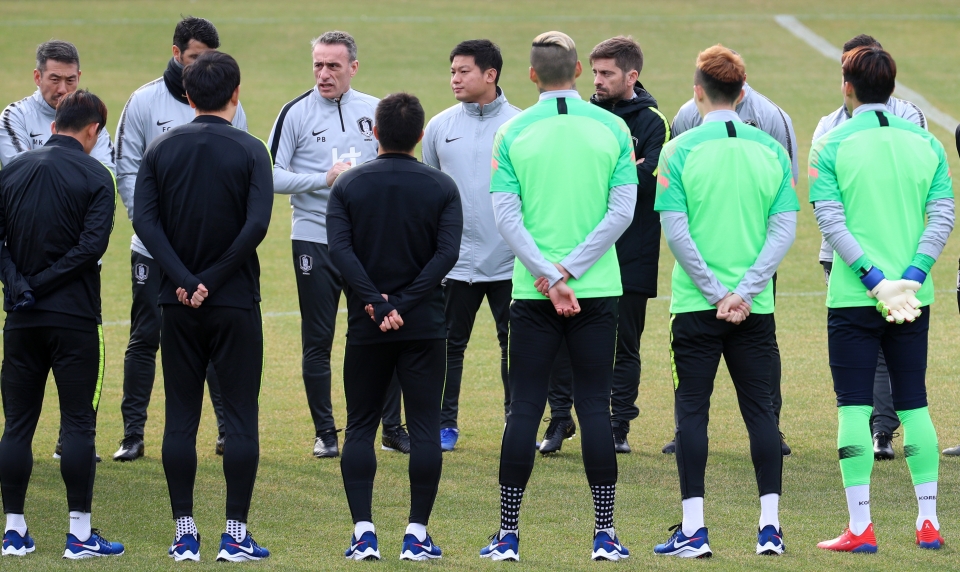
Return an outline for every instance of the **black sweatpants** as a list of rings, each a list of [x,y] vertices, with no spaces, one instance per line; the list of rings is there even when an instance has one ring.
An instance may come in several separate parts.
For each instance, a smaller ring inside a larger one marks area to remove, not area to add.
[[[85,331],[62,328],[44,327],[4,330],[3,335],[3,362],[0,371],[0,383],[5,421],[3,434],[0,440],[0,485],[5,513],[23,514],[25,497],[33,466],[32,443],[41,411],[47,377],[52,368],[59,397],[63,452],[60,462],[60,472],[66,488],[68,510],[89,513],[91,509],[96,465],[95,456],[96,415],[103,379],[104,355],[102,328],[91,321],[90,329]]]
[[[161,267],[156,261],[135,251],[131,251],[132,302],[130,336],[124,359],[124,375],[121,411],[124,423],[124,437],[137,436],[143,438],[148,409],[155,380],[157,352],[160,346],[161,312],[157,303],[160,287]],[[211,401],[217,421],[219,435],[223,435],[225,431],[223,411],[218,378],[211,362],[207,367],[206,375]]]
[[[676,431],[676,456],[683,499],[705,496],[704,477],[708,454],[708,428],[710,400],[721,355],[725,360],[736,391],[741,413],[749,435],[751,454],[760,495],[781,493],[783,460],[778,429],[772,406],[773,385],[771,378],[772,343],[775,322],[773,314],[752,314],[739,325],[717,319],[715,310],[674,314],[671,318],[671,355],[674,374]]]
[[[336,430],[331,401],[331,372],[330,359],[341,292],[341,276],[330,260],[327,244],[293,240],[292,248],[301,319],[302,353],[302,373],[308,404],[315,428],[316,436]],[[400,386],[394,381],[390,386],[382,414],[384,426],[401,425]]]
[[[166,416],[162,457],[174,518],[193,515],[193,493],[197,466],[196,441],[202,405],[204,376],[207,364],[211,362],[220,374],[226,436],[223,460],[223,471],[226,482],[226,518],[246,523],[259,461],[259,437],[258,426],[259,404],[264,360],[262,322],[259,306],[243,309],[202,305],[199,309],[178,305],[164,305],[161,320]]]
[[[440,409],[446,364],[445,339],[402,341],[368,345],[346,344],[343,374],[347,411],[346,434],[342,452],[341,469],[344,486],[353,521],[372,521],[372,495],[377,466],[374,441],[383,405],[392,378],[395,374],[401,386],[411,444],[409,459],[409,475],[411,504],[409,522],[427,525],[436,497],[441,474],[442,460],[439,436],[440,426]]]
[[[579,299],[582,312],[571,318],[558,316],[550,300],[514,300],[510,310],[510,372],[511,406],[502,442],[499,483],[503,485],[522,488],[526,486],[534,464],[536,434],[546,402],[551,369],[564,340],[569,351],[573,378],[574,405],[579,419],[584,467],[589,485],[609,485],[617,483],[618,471],[610,420],[610,396],[617,331],[617,297]]]
[[[641,372],[640,345],[645,323],[646,308],[649,296],[634,294],[623,294],[618,301],[618,310],[617,341],[611,392],[611,422],[625,427],[629,432],[629,423],[638,417],[640,409],[636,406]],[[552,371],[549,393],[549,400],[552,418],[571,418],[573,377],[571,371],[568,351],[562,347]]]
[[[472,332],[477,313],[485,295],[496,325],[497,337],[501,352],[501,375],[504,391],[504,410],[505,416],[509,411],[508,360],[508,338],[509,308],[512,295],[512,280],[471,283],[448,279],[444,283],[445,312],[447,327],[447,358],[446,375],[441,414],[441,428],[457,428],[458,409],[463,369],[464,354]]]

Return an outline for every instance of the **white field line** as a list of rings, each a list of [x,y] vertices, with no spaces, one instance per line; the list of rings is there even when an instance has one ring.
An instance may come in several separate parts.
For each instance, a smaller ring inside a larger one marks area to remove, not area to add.
[[[800,22],[794,15],[778,15],[774,17],[778,24],[834,62],[839,62],[841,54],[841,49],[834,46]],[[951,133],[953,133],[960,121],[935,107],[924,97],[919,93],[898,81],[896,85],[896,94],[920,107],[929,120]]]

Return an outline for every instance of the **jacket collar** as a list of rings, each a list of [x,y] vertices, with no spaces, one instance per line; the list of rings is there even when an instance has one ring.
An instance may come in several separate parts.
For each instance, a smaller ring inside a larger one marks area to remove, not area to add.
[[[328,99],[322,96],[320,93],[319,87],[315,85],[312,94],[322,104],[334,106],[338,105],[338,99]],[[355,97],[355,92],[353,88],[349,88],[339,99],[339,103],[341,106],[350,102]]]
[[[204,123],[217,124],[230,125],[230,122],[223,118],[213,115],[205,114],[196,116],[192,121],[194,123]]]
[[[717,122],[728,122],[726,121],[742,122],[742,120],[737,113],[731,110],[717,110],[707,113],[703,118],[702,123]]]
[[[485,116],[496,116],[507,102],[506,98],[500,86],[496,87],[497,96],[493,101],[482,106],[475,103],[460,103],[463,109],[467,115],[476,117]]]
[[[873,111],[888,112],[886,104],[880,103],[874,103],[872,104],[862,104],[853,110],[852,116],[855,117],[861,113],[869,111]]]
[[[43,146],[48,146],[63,147],[85,152],[81,143],[76,139],[70,136],[56,134],[52,134]]]
[[[31,96],[36,106],[41,113],[52,121],[55,117],[57,111],[47,103],[42,96],[39,88],[38,87],[32,96]]]
[[[736,107],[736,112],[739,114],[741,111],[752,91],[755,91],[744,81],[743,88],[744,95],[740,103]]]

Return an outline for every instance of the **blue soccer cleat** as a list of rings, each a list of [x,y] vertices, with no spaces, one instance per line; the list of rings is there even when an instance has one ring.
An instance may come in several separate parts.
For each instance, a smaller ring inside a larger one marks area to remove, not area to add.
[[[361,560],[380,560],[380,556],[376,534],[370,530],[361,535],[359,540],[354,536],[351,537],[350,546],[345,554],[346,559]]]
[[[440,435],[441,451],[446,452],[452,451],[454,450],[459,437],[459,429],[455,428],[441,428]]]
[[[616,535],[612,539],[607,532],[601,531],[595,535],[591,559],[597,560],[617,561],[621,559],[628,558],[630,554],[628,549],[622,545]]]
[[[405,534],[402,543],[400,559],[405,560],[419,561],[433,559],[439,559],[443,556],[441,549],[433,543],[431,538],[428,534],[422,543],[414,534]]]
[[[28,531],[22,536],[14,530],[10,530],[4,534],[2,542],[2,552],[0,552],[3,556],[23,556],[34,551],[35,547],[34,540],[30,536]]]
[[[480,550],[480,558],[489,558],[495,561],[519,561],[519,542],[518,535],[514,533],[509,533],[501,538],[499,531],[490,537],[491,541],[489,545]]]
[[[200,561],[200,556],[199,552],[200,546],[200,537],[198,533],[195,537],[193,534],[186,534],[175,540],[169,549],[168,555],[176,561],[190,560],[193,561]]]
[[[102,537],[99,530],[93,529],[89,539],[82,542],[74,535],[68,533],[66,539],[66,545],[63,557],[65,559],[80,559],[94,557],[121,555],[124,553],[124,546],[119,543],[111,542]]]
[[[270,553],[267,549],[259,546],[248,532],[243,541],[238,543],[230,534],[224,532],[221,536],[221,541],[217,559],[218,562],[226,561],[235,562],[255,561],[269,557]]]
[[[772,525],[768,525],[758,531],[758,540],[756,550],[756,554],[761,555],[779,555],[784,553],[785,547],[783,540],[783,536],[782,529],[777,529]]]
[[[654,553],[658,555],[675,556],[689,558],[706,558],[713,555],[708,543],[707,528],[703,527],[697,530],[693,537],[688,537],[682,532],[681,523],[668,528],[674,532],[667,542],[655,546]]]

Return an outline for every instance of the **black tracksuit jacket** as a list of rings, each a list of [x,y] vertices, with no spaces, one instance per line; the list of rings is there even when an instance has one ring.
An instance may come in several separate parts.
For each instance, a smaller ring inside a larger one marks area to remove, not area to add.
[[[9,312],[4,329],[45,326],[85,330],[101,322],[100,279],[98,261],[106,252],[114,221],[116,186],[113,176],[106,166],[86,154],[78,141],[70,136],[52,135],[43,147],[22,154],[0,171],[0,241],[4,242],[0,256],[0,271],[4,285],[4,309]],[[11,312],[13,305],[23,301],[27,292],[35,299],[34,305]]]
[[[273,164],[265,144],[254,136],[235,128],[226,119],[202,114],[188,124],[176,128],[158,137],[148,146],[140,166],[135,187],[133,225],[138,236],[163,270],[158,304],[179,304],[176,289],[182,286],[191,296],[202,283],[210,293],[203,305],[252,309],[260,300],[259,279],[260,269],[256,249],[267,233],[273,202]]]
[[[636,97],[630,100],[620,100],[613,104],[597,102],[595,95],[590,98],[592,103],[610,111],[623,119],[631,132],[637,160],[643,160],[637,164],[638,184],[637,200],[633,222],[615,244],[620,267],[623,290],[625,294],[638,294],[650,297],[656,297],[661,232],[658,212],[653,211],[656,194],[656,180],[654,173],[658,165],[661,148],[670,138],[667,120],[657,111],[657,102],[638,81],[634,88]]]

